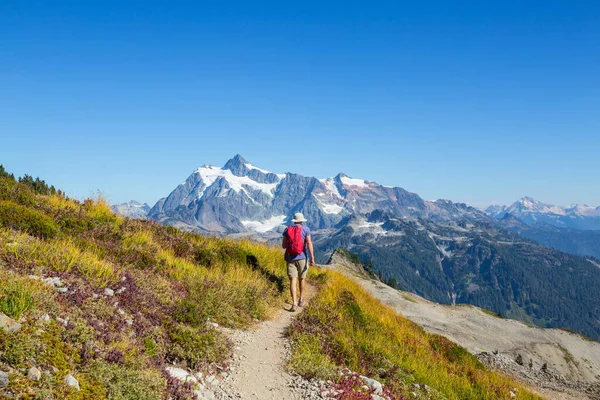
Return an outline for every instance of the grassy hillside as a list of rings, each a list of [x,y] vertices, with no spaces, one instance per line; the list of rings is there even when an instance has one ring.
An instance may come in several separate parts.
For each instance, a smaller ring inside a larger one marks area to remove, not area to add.
[[[248,242],[207,238],[163,227],[151,222],[124,219],[113,214],[105,202],[88,200],[82,203],[68,199],[56,193],[47,195],[44,188],[17,182],[9,176],[0,178],[0,311],[23,324],[18,332],[9,334],[0,329],[0,370],[10,372],[10,390],[29,398],[52,399],[178,399],[191,398],[191,389],[168,377],[164,370],[165,363],[176,362],[194,370],[205,370],[229,357],[228,339],[208,324],[209,320],[228,327],[247,327],[256,319],[265,319],[285,289],[283,275],[285,271],[279,250]],[[72,374],[79,382],[82,391],[69,390],[63,382],[67,374]],[[26,379],[27,369],[34,366],[43,372],[39,382]],[[56,289],[41,278],[58,278],[62,281]]]
[[[413,398],[413,391],[420,399],[454,399],[458,400],[505,399],[513,398],[511,392],[519,399],[538,399],[519,384],[493,372],[486,370],[480,362],[463,348],[440,336],[427,333],[420,327],[396,313],[363,290],[356,282],[335,271],[327,271],[319,274],[313,279],[319,283],[320,289],[318,294],[290,328],[290,335],[295,345],[290,366],[305,376],[338,380],[340,389],[345,391],[343,399],[368,399],[361,387],[362,383],[350,375],[340,380],[338,371],[342,368],[376,379],[386,384],[389,394],[398,399]]]
[[[209,321],[226,327],[243,328],[266,318],[287,294],[287,280],[280,250],[251,242],[209,238],[160,226],[152,222],[126,219],[116,216],[102,200],[78,202],[67,198],[38,180],[16,181],[10,176],[0,174],[0,312],[21,323],[21,329],[11,334],[0,329],[0,371],[10,372],[9,391],[26,399],[192,399],[192,388],[168,377],[164,366],[174,362],[191,370],[205,372],[228,359],[231,344]],[[474,399],[508,398],[515,387],[520,399],[535,398],[511,381],[487,371],[463,349],[438,336],[430,335],[370,297],[353,282],[336,273],[316,271],[320,292],[290,330],[291,337],[296,345],[290,366],[304,376],[330,378],[346,390],[343,398],[363,398],[350,377],[339,377],[343,366],[386,382],[390,398],[400,399],[414,390],[413,383],[426,384],[430,389],[422,389],[423,398]],[[69,373],[78,380],[81,390],[70,389],[64,382]],[[42,372],[40,381],[26,377],[31,366]]]

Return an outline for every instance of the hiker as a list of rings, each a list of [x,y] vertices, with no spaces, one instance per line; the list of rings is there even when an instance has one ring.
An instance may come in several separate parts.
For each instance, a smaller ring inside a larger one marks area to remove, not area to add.
[[[292,306],[290,311],[295,311],[297,306],[302,307],[304,303],[303,295],[305,291],[305,280],[309,265],[308,254],[310,254],[310,266],[314,266],[315,262],[310,230],[307,226],[303,224],[306,220],[301,212],[294,214],[292,221],[294,224],[287,227],[283,234],[282,247],[286,249],[285,254],[285,260],[287,264],[287,271],[290,282],[290,289],[292,300]],[[297,297],[296,286],[299,278],[300,282],[300,295],[297,302]]]

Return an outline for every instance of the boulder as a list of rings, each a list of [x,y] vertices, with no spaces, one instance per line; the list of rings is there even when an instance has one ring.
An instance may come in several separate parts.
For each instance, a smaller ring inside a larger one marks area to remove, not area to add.
[[[0,313],[0,329],[2,329],[7,333],[12,333],[17,331],[21,329],[22,325],[20,324],[16,321],[2,313]]]
[[[184,369],[170,366],[165,368],[165,369],[170,376],[179,380],[183,382],[187,382],[196,383],[198,382],[197,378],[192,375],[187,371]]]
[[[34,367],[31,367],[28,371],[28,379],[32,380],[33,381],[39,381],[41,377],[41,372],[38,368]]]
[[[0,387],[7,387],[9,384],[9,375],[7,372],[1,371],[0,372]]]
[[[73,376],[70,374],[68,374],[65,378],[65,384],[70,387],[78,391],[81,391],[78,380]]]
[[[379,382],[373,379],[364,376],[360,376],[360,378],[369,388],[373,390],[375,394],[379,395],[382,394],[383,390],[383,385]]]

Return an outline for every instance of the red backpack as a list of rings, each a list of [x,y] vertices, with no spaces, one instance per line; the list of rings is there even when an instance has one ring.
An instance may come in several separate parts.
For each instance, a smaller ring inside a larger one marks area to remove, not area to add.
[[[287,228],[287,240],[286,251],[291,257],[295,257],[301,254],[304,250],[305,244],[302,235],[302,225],[292,225]]]

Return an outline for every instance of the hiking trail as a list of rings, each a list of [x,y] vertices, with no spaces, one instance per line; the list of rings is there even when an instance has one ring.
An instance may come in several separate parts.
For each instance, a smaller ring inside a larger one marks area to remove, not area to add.
[[[279,400],[286,399],[294,400],[307,399],[321,399],[319,384],[307,381],[299,376],[288,373],[285,369],[285,364],[290,354],[289,341],[287,337],[287,330],[295,318],[303,311],[304,307],[297,307],[295,312],[289,312],[291,305],[289,300],[277,311],[272,319],[261,323],[253,329],[246,331],[231,331],[230,338],[234,343],[234,354],[229,372],[221,374],[222,380],[215,392],[215,398],[220,400],[239,399]],[[307,305],[314,296],[316,289],[307,282],[305,300]]]

